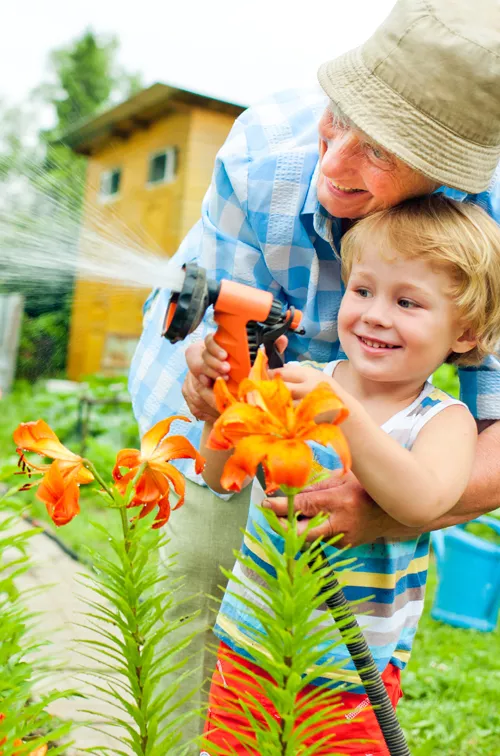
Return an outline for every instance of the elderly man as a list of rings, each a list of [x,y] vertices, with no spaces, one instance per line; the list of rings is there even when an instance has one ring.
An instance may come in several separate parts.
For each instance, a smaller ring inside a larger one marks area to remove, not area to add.
[[[290,335],[286,359],[335,360],[340,350],[335,322],[342,293],[339,259],[342,233],[354,220],[413,196],[442,191],[457,199],[477,202],[500,221],[500,187],[493,177],[500,157],[500,101],[498,94],[500,67],[500,7],[497,0],[480,0],[471,5],[468,0],[400,0],[386,21],[363,46],[321,66],[318,77],[328,99],[288,91],[246,111],[237,122],[217,158],[212,184],[203,203],[202,218],[185,239],[177,255],[179,266],[194,259],[218,279],[228,277],[268,291],[303,311],[306,336]],[[211,326],[209,317],[193,336],[174,348],[159,337],[169,291],[159,291],[151,298],[146,312],[144,333],[132,366],[130,386],[142,432],[166,415],[190,412],[200,420],[216,416],[210,389],[199,380],[201,338]],[[186,465],[184,471],[190,480],[186,504],[171,524],[171,551],[178,553],[176,571],[185,578],[187,593],[216,594],[220,564],[230,567],[247,514],[247,494],[224,500],[209,491]],[[452,512],[434,523],[432,530],[462,522],[500,506],[500,423],[494,421],[500,418],[500,361],[492,359],[480,369],[461,371],[461,391],[481,427],[475,470],[466,493]],[[326,481],[317,489],[297,497],[297,507],[308,516],[322,510],[330,513],[322,535],[345,533],[345,542],[356,545],[384,539],[412,539],[420,534],[395,522],[370,500],[352,475],[339,482]],[[200,680],[211,672],[205,637],[199,637],[197,651]],[[180,610],[201,609],[200,627],[210,622],[208,601],[198,599]],[[199,423],[189,433],[195,444],[199,441]],[[277,499],[271,505],[281,514],[284,501]]]

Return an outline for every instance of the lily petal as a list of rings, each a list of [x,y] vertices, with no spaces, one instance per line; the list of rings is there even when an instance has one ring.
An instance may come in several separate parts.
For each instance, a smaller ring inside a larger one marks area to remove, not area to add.
[[[135,487],[134,501],[141,502],[157,501],[160,498],[164,497],[168,491],[169,487],[168,481],[162,473],[148,466],[144,471]]]
[[[185,481],[184,477],[173,465],[165,464],[164,474],[173,486],[175,492],[179,498],[175,505],[172,509],[175,510],[179,508],[184,504],[185,488]]]
[[[42,479],[36,493],[37,498],[45,503],[47,508],[48,513],[56,526],[60,526],[69,523],[79,512],[79,489],[78,485],[74,479],[66,481],[59,467],[58,461],[54,461],[45,475]]]
[[[280,436],[283,430],[281,425],[277,419],[257,407],[238,402],[230,406],[215,422],[214,427],[216,434],[220,434],[226,441],[230,441],[233,445],[246,436],[256,434],[260,435],[265,434]]]
[[[77,484],[88,484],[94,480],[94,476],[82,463],[78,461],[79,457],[77,460],[56,460],[58,462],[58,466],[64,478],[68,483],[70,479],[74,479]]]
[[[191,422],[189,418],[182,416],[173,416],[156,423],[143,437],[141,443],[141,456],[144,461],[151,456],[158,445],[164,437],[168,434],[170,427],[174,421],[179,420],[187,422]]]
[[[317,385],[299,404],[296,410],[296,432],[300,433],[301,428],[308,425],[309,423],[314,422],[315,418],[326,413],[336,413],[332,422],[335,424],[341,423],[348,415],[348,410],[326,382]]]
[[[273,380],[260,381],[258,383],[245,378],[240,384],[239,389],[239,398],[250,405],[259,407],[274,416],[283,427],[283,431],[288,428],[290,419],[294,417],[292,396],[290,391],[280,376],[276,376]]]
[[[228,389],[227,382],[222,378],[220,377],[216,379],[213,389],[215,401],[216,403],[217,409],[221,414],[230,406],[236,402],[235,398]]]
[[[197,473],[201,472],[204,466],[204,460],[189,440],[182,436],[177,435],[164,438],[158,445],[148,461],[149,467],[161,469],[161,465],[170,460],[177,459],[192,458],[195,462],[195,468]]]
[[[338,426],[324,423],[319,424],[311,424],[311,428],[306,435],[300,436],[305,440],[314,441],[324,446],[329,445],[338,455],[342,463],[344,473],[350,469],[351,465],[351,453],[347,442],[343,433]]]
[[[233,447],[233,444],[225,438],[222,434],[221,429],[222,427],[220,421],[219,423],[220,417],[215,423],[212,428],[208,437],[206,443],[207,448],[214,450],[227,450]]]
[[[238,461],[234,461],[234,455],[229,458],[225,464],[221,478],[221,485],[225,490],[239,492],[241,491],[245,482],[248,477],[246,470],[239,466]]]
[[[13,434],[14,441],[19,449],[33,452],[55,459],[73,460],[82,459],[65,447],[59,440],[57,436],[44,420],[39,420],[20,424]]]
[[[115,480],[119,480],[122,476],[120,468],[125,468],[132,469],[138,467],[140,464],[140,452],[135,449],[124,449],[119,451],[117,455],[115,465],[112,472],[112,475]]]
[[[227,490],[240,490],[244,480],[248,477],[254,477],[256,473],[258,465],[267,457],[269,450],[276,441],[272,436],[255,434],[246,437],[239,441],[235,449],[234,453],[226,463],[221,478],[221,485]]]
[[[157,529],[161,527],[167,523],[171,513],[171,509],[168,494],[158,502],[158,512],[154,522],[152,526],[153,529]]]
[[[269,380],[270,378],[268,371],[268,360],[264,350],[260,348],[257,353],[256,358],[248,376],[251,381],[260,381]]]
[[[277,440],[270,448],[266,460],[268,475],[267,483],[274,487],[285,487],[299,489],[304,488],[309,480],[313,463],[313,452],[306,443],[297,439]]]

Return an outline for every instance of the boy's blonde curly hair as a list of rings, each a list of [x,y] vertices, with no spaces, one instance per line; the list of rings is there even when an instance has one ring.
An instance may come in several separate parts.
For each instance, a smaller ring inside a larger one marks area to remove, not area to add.
[[[446,361],[462,365],[477,365],[485,356],[496,352],[500,342],[500,228],[484,210],[472,203],[455,201],[440,193],[408,200],[397,206],[380,211],[357,222],[343,237],[341,251],[342,277],[345,284],[348,280],[354,260],[360,259],[364,245],[375,240],[382,252],[390,257],[396,254],[427,261],[437,269],[449,272],[452,284],[450,294],[466,329],[470,329],[477,342],[475,348],[464,354],[451,354]]]

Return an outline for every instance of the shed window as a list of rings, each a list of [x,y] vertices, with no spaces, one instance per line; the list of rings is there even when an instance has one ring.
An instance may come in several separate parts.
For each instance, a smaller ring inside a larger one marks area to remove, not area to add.
[[[169,182],[173,180],[175,175],[175,161],[176,153],[175,148],[168,148],[151,155],[149,162],[148,179],[148,184],[156,184]]]
[[[100,194],[102,198],[112,197],[118,194],[119,192],[121,180],[121,168],[114,168],[116,169],[109,170],[102,173],[100,179]]]

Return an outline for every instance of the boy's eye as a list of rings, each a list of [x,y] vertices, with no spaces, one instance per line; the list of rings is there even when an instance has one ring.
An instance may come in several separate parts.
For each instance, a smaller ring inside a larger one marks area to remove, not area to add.
[[[356,293],[360,296],[364,298],[366,298],[370,296],[370,293],[368,289],[362,287],[358,287],[356,290]]]
[[[398,302],[399,306],[405,309],[416,308],[419,306],[419,305],[411,300],[403,298],[398,300]]]

